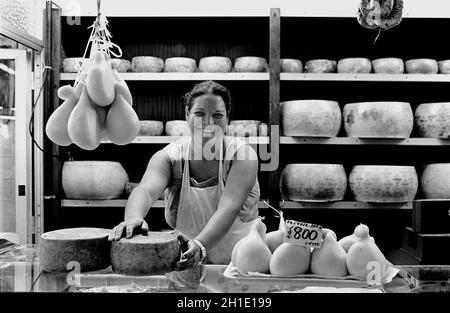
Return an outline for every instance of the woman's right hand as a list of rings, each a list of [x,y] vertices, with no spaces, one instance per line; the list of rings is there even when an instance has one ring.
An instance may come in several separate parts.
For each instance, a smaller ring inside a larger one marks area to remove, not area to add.
[[[132,237],[133,236],[133,232],[135,228],[140,228],[142,233],[145,235],[148,233],[149,229],[148,224],[146,223],[144,219],[135,217],[137,218],[131,218],[126,220],[122,222],[118,225],[116,226],[110,231],[108,239],[110,241],[115,241],[120,240],[123,236],[124,232],[128,239]]]

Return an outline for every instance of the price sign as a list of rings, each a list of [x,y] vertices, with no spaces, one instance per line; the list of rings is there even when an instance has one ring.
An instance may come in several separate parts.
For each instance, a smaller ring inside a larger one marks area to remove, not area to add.
[[[322,241],[322,226],[308,223],[299,222],[292,220],[287,220],[286,223],[287,227],[287,231],[284,238],[284,242],[292,243],[292,244],[309,247],[320,248]]]

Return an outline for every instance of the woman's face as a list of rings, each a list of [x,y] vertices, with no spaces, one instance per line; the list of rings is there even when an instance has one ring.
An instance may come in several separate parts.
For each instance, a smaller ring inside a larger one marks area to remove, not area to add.
[[[225,134],[226,126],[228,123],[228,118],[225,104],[221,96],[206,94],[195,98],[190,111],[186,107],[186,116],[192,136],[201,134],[206,139],[216,134],[219,126],[223,134]]]

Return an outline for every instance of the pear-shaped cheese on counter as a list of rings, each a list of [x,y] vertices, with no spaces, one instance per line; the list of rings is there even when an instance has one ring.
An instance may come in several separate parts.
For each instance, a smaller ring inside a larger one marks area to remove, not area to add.
[[[48,138],[53,142],[58,145],[63,146],[67,146],[71,144],[72,140],[69,135],[67,127],[69,118],[80,97],[82,89],[82,84],[77,84],[74,89],[69,85],[62,86],[58,90],[58,96],[64,101],[52,114],[48,120],[46,126],[45,130]]]
[[[86,86],[84,86],[79,100],[75,107],[70,115],[67,126],[69,136],[73,142],[83,149],[88,150],[92,150],[98,147],[100,143],[101,129],[101,124],[96,112],[94,106],[89,99]]]
[[[278,230],[270,232],[266,234],[267,242],[268,246],[272,253],[274,252],[276,248],[284,242],[284,239],[287,229],[286,223],[281,210],[276,212],[280,213],[279,214],[280,219],[279,226]]]
[[[380,276],[383,276],[387,269],[387,261],[383,254],[375,243],[374,239],[369,236],[369,229],[365,224],[361,224],[355,228],[355,234],[358,239],[348,250],[346,262],[350,275],[365,279],[366,279],[368,275],[373,269],[370,265],[368,269],[369,262],[376,262],[379,264]]]
[[[283,276],[289,276],[303,274],[309,270],[311,258],[311,251],[309,247],[307,247],[296,245],[290,243],[284,242],[275,250],[270,261],[270,272],[272,275]]]
[[[354,231],[354,233],[344,237],[339,240],[338,242],[344,249],[347,253],[352,244],[358,240],[358,238]],[[375,239],[369,235],[369,237],[373,240]],[[355,230],[356,232],[356,229],[359,227],[356,227]],[[363,225],[365,224],[360,224]]]
[[[272,254],[267,245],[264,239],[261,235],[265,237],[266,227],[259,217],[258,217],[252,225],[248,235],[238,241],[233,249],[231,257],[232,263],[242,272],[246,274],[249,272],[269,273],[269,265]]]
[[[129,143],[134,140],[138,133],[140,128],[138,116],[129,103],[128,104],[121,92],[118,84],[116,84],[116,94],[114,102],[111,105],[106,117],[106,135],[112,142],[118,145],[124,145]]]
[[[346,258],[347,254],[343,248],[336,240],[336,239],[331,232],[328,232],[324,239],[320,248],[315,248],[312,253],[311,260],[311,273],[321,275],[332,277],[343,277],[348,275],[346,263]]]
[[[88,94],[93,103],[100,106],[107,106],[111,104],[114,100],[115,94],[115,86],[116,80],[111,64],[106,59],[105,53],[101,51],[97,51],[93,53],[92,60],[93,60],[87,74],[86,83]]]
[[[326,239],[325,238],[328,233],[331,233],[333,237],[337,240],[337,236],[335,232],[333,230],[326,228],[322,228],[322,239]]]

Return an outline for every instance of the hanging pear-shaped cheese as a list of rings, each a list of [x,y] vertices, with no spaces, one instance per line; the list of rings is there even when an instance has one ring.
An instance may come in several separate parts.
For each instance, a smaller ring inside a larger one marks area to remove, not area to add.
[[[233,265],[237,267],[242,272],[246,274],[249,272],[253,272],[268,273],[270,261],[272,255],[262,235],[265,237],[266,226],[258,217],[252,225],[248,235],[238,241],[233,249],[231,258]]]
[[[84,86],[79,100],[69,117],[67,128],[69,136],[73,142],[83,149],[88,150],[92,150],[98,147],[100,143],[101,129],[101,125],[95,109],[88,96],[87,88]]]
[[[131,93],[128,86],[124,80],[120,80],[116,85],[115,87],[118,92],[121,93],[124,98],[125,98],[126,102],[132,106],[133,105],[133,101]]]
[[[365,224],[361,224],[355,228],[355,234],[358,239],[348,250],[346,262],[349,273],[354,276],[364,279],[366,279],[369,273],[374,269],[369,266],[368,269],[369,262],[377,262],[379,266],[381,276],[383,276],[387,269],[387,261],[373,239],[369,235],[369,229]]]
[[[110,63],[106,59],[105,53],[101,51],[97,51],[93,53],[92,59],[92,63],[88,71],[86,81],[86,85],[89,97],[94,104],[101,106],[107,106],[111,104],[114,100],[115,94],[115,85],[116,81],[113,70]]]
[[[67,128],[69,118],[73,110],[79,99],[81,93],[82,87],[80,83],[73,88],[69,85],[62,86],[58,90],[58,96],[64,101],[52,114],[48,120],[45,129],[47,137],[53,142],[58,145],[63,146],[67,146],[71,144],[72,140],[69,136]]]
[[[106,118],[106,134],[112,142],[118,145],[124,145],[129,143],[135,139],[139,131],[139,119],[136,113],[119,90],[120,90],[119,84],[116,84],[116,94],[115,99],[108,111]]]
[[[268,246],[271,252],[273,253],[277,247],[281,245],[284,241],[284,239],[286,232],[286,227],[287,229],[286,223],[281,210],[276,212],[280,213],[279,214],[280,220],[278,230],[267,233],[266,237]]]
[[[275,250],[270,261],[270,272],[272,275],[283,276],[289,276],[302,274],[306,273],[309,269],[311,257],[311,248],[284,242]]]
[[[346,263],[346,258],[347,254],[341,245],[337,242],[335,236],[330,232],[328,232],[324,239],[320,248],[315,248],[312,253],[311,260],[311,273],[321,275],[332,277],[343,277],[348,275]]]
[[[101,140],[107,140],[109,139],[107,135],[106,128],[106,118],[108,111],[109,107],[101,107],[96,105],[92,106],[94,107],[98,116],[100,122],[101,134]]]

